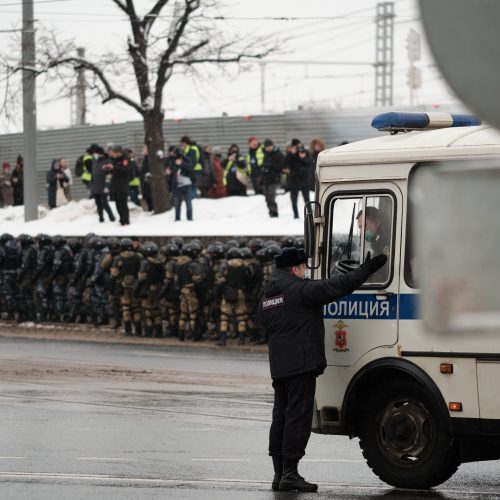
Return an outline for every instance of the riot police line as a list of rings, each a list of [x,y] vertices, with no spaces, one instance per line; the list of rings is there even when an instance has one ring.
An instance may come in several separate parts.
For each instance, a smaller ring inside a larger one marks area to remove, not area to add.
[[[160,246],[153,241],[140,242],[137,238],[106,238],[90,234],[83,238],[66,238],[60,235],[52,236],[41,234],[35,237],[23,234],[16,238],[6,233],[0,236],[0,260],[1,278],[0,311],[3,319],[17,322],[62,323],[75,323],[112,326],[123,331],[126,336],[162,337],[175,337],[181,341],[210,339],[223,346],[229,338],[237,338],[239,345],[246,342],[267,343],[256,322],[256,311],[263,287],[273,268],[273,258],[286,246],[303,247],[302,238],[285,237],[279,242],[257,238],[220,241],[214,241],[204,247],[199,239],[172,238]]]

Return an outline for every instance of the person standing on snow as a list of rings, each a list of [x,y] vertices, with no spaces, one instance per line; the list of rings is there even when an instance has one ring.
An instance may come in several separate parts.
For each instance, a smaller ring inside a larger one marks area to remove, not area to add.
[[[264,142],[264,158],[262,166],[262,179],[261,183],[263,192],[269,212],[271,218],[279,216],[278,211],[278,207],[276,201],[276,193],[280,180],[283,168],[283,155],[278,147],[276,147],[271,139],[266,139]]]

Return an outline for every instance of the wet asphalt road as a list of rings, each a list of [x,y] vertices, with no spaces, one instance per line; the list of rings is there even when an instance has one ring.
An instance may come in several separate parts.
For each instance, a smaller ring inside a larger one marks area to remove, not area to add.
[[[500,462],[487,462],[463,465],[452,479],[433,492],[409,492],[393,490],[378,480],[364,463],[357,442],[341,437],[312,435],[301,469],[306,478],[320,483],[320,494],[272,493],[269,488],[272,469],[266,449],[272,397],[266,354],[165,347],[29,340],[1,338],[0,343],[0,421],[0,498],[5,499],[133,499],[172,498],[197,499],[384,498],[433,498],[456,499],[500,498]]]

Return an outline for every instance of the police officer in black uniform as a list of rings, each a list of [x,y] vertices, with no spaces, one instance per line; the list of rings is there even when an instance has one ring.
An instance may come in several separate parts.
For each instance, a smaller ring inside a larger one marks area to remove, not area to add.
[[[84,248],[82,240],[78,238],[70,240],[69,245],[73,255],[72,264],[68,286],[69,286],[68,294],[69,300],[69,322],[76,322],[77,320],[81,323],[85,322],[86,316],[83,300],[83,293],[85,285],[84,277],[87,266],[87,249]]]
[[[51,294],[52,288],[51,284],[53,263],[54,259],[54,248],[52,244],[52,238],[46,234],[42,234],[38,236],[38,243],[39,247],[35,277],[35,291],[37,299],[37,310],[40,322],[51,320],[52,302],[52,298]]]
[[[269,359],[274,391],[274,403],[269,442],[269,454],[273,460],[275,474],[272,484],[272,490],[315,492],[318,485],[306,482],[298,473],[298,463],[305,453],[305,449],[310,436],[316,383],[316,377],[322,374],[326,367],[324,340],[324,328],[321,306],[351,293],[362,285],[370,275],[382,267],[388,258],[383,254],[371,258],[368,252],[365,262],[353,271],[322,280],[304,280],[306,256],[302,249],[285,247],[275,258],[276,269],[269,279],[259,306],[260,320],[269,337]]]
[[[111,263],[110,252],[105,239],[98,236],[94,243],[94,265],[93,272],[90,279],[92,286],[93,320],[95,325],[107,325],[109,322],[108,299],[107,291],[109,287]],[[103,261],[109,261],[109,266],[103,265]]]
[[[3,254],[2,273],[2,292],[4,300],[4,304],[8,320],[14,320],[16,311],[17,284],[17,274],[18,270],[21,266],[22,262],[21,252],[16,242],[12,236],[7,234],[8,235],[2,235],[4,255]]]
[[[35,317],[35,312],[33,296],[34,279],[34,275],[36,271],[37,261],[37,251],[34,240],[29,234],[21,234],[18,238],[21,247],[22,257],[22,263],[20,268],[17,273],[18,289],[19,316],[17,320],[22,321],[33,320]]]
[[[52,285],[52,292],[54,300],[54,322],[67,321],[68,317],[67,312],[67,305],[66,292],[68,284],[72,258],[70,249],[66,243],[66,239],[60,235],[55,235],[52,240],[54,247],[54,256],[51,279]]]

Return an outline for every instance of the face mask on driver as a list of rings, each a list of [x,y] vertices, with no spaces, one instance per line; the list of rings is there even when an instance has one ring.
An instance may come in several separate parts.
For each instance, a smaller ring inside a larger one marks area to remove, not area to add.
[[[365,232],[365,239],[368,243],[369,242],[371,241],[373,237],[373,233],[370,229],[366,229]]]

